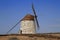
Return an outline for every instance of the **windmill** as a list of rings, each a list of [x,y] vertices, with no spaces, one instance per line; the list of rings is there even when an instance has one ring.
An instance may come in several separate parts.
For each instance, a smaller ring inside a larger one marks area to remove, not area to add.
[[[32,24],[34,24],[33,22],[34,22],[33,20],[35,20],[35,23],[39,30],[39,24],[37,19],[37,16],[33,4],[32,4],[32,9],[34,14],[34,18],[33,15],[26,15],[25,18],[23,18],[23,20],[20,20],[18,21],[19,22],[14,25],[7,33],[9,33],[11,30],[13,30],[20,22],[22,26],[21,26],[22,31],[20,30],[21,32],[26,33],[26,32],[24,32],[25,31],[25,29],[28,30],[27,32],[30,33],[32,32],[33,34],[35,33],[35,28],[34,28],[34,25],[32,25]],[[28,26],[28,23],[29,23],[29,25],[31,24],[31,26],[29,26],[31,28],[27,29]],[[27,26],[25,28],[23,26],[27,24]],[[29,32],[29,29],[30,29],[31,32]],[[30,21],[27,23],[28,20]],[[32,23],[31,22],[30,20],[32,20]],[[24,20],[25,20],[25,21]],[[27,20],[27,21],[26,21]],[[24,25],[23,24],[24,24]]]
[[[35,21],[38,28],[38,30],[40,26],[39,25],[37,17],[36,12],[34,8],[34,5],[32,3],[32,8],[34,15]]]
[[[39,24],[37,18],[37,16],[33,5],[32,3],[32,8],[34,15],[28,14],[22,19],[20,23],[21,23],[21,28],[20,29],[22,30],[22,34],[36,34],[36,25],[39,30]]]

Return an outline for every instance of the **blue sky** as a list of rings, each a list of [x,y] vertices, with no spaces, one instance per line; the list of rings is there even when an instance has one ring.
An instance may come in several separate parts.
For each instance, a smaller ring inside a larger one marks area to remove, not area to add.
[[[38,16],[39,26],[40,24],[40,29],[36,31],[39,33],[45,33],[56,32],[60,32],[60,0],[0,0],[0,34],[4,34],[10,29],[20,20],[27,14],[30,13],[28,14],[33,14],[32,8],[31,4],[32,6],[32,2],[33,2],[36,12]],[[9,33],[18,33],[20,26],[20,24],[19,24]]]

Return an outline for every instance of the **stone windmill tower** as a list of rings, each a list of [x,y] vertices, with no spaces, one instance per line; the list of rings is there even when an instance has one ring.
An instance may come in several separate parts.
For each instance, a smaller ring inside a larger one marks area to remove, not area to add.
[[[20,30],[22,31],[22,34],[35,34],[36,32],[36,28],[34,18],[34,16],[30,14],[28,14],[21,20],[20,24],[21,26]]]

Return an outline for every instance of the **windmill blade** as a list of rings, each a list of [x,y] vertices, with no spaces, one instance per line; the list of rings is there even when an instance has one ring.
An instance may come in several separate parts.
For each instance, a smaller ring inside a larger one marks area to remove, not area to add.
[[[37,26],[39,29],[39,24],[37,18],[37,16],[33,5],[32,3],[32,8],[34,15]]]
[[[12,30],[19,24],[21,20],[19,20],[19,22],[14,25],[7,33],[7,34]]]

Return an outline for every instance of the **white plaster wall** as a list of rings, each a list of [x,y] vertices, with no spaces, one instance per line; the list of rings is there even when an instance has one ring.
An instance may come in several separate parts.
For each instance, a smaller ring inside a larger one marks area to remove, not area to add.
[[[21,26],[20,30],[22,30],[22,34],[35,34],[36,32],[35,22],[32,20],[24,20],[23,22],[22,20],[20,24]]]

